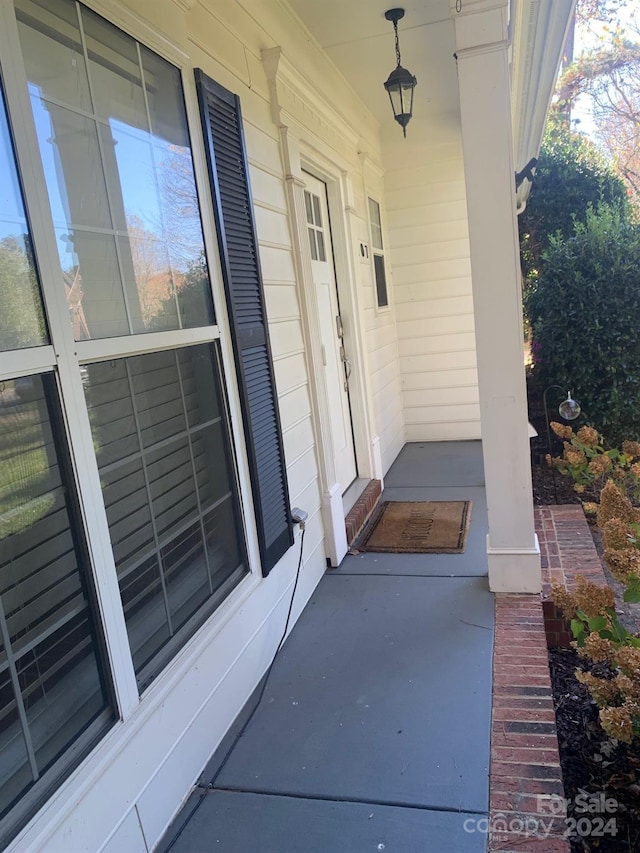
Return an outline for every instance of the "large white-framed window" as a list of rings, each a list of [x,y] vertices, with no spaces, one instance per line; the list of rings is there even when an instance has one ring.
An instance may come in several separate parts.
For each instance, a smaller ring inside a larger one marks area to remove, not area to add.
[[[38,808],[58,779],[67,774],[116,720],[116,708],[88,552],[61,405],[60,388],[53,366],[54,356],[32,245],[32,234],[25,207],[4,98],[0,88],[0,288],[1,317],[0,392],[0,845]]]
[[[76,577],[88,638],[77,642],[94,669],[66,692],[87,713],[50,715],[49,730],[30,736],[28,702],[20,712],[21,670],[0,616],[0,637],[6,661],[5,693],[16,704],[5,719],[15,728],[12,750],[24,745],[24,774],[16,782],[5,772],[0,727],[0,784],[8,784],[5,800],[0,789],[0,842],[7,840],[113,722],[125,712],[249,571],[237,462],[221,348],[221,332],[215,313],[180,69],[76,0],[0,0],[0,10],[11,31],[0,37],[0,71],[9,106],[3,136],[0,132],[0,170],[12,179],[3,182],[0,237],[0,419],[4,403],[30,425],[37,448],[6,447],[3,451],[26,461],[20,477],[0,486],[0,554],[18,565],[13,598],[25,613],[27,591],[43,595],[49,529],[39,517],[29,528],[15,529],[14,518],[26,520],[60,503],[55,487],[64,494],[69,542],[65,565],[50,570]],[[28,571],[14,554],[26,530],[32,552]],[[26,191],[23,204],[10,127],[18,147]],[[51,744],[49,752],[41,767],[39,743]],[[27,223],[30,206],[39,224],[31,230]],[[23,431],[5,432],[17,441]],[[72,661],[60,676],[70,677]],[[45,471],[49,492],[40,483]]]

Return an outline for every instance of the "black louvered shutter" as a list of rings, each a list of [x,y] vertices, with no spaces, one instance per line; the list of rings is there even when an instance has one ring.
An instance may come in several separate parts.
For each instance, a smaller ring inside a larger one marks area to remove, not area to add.
[[[290,516],[288,490],[272,361],[268,335],[267,322],[239,98],[209,78],[199,68],[195,74],[216,218],[218,242],[229,311],[240,392],[263,572],[265,577],[293,543],[293,530]]]

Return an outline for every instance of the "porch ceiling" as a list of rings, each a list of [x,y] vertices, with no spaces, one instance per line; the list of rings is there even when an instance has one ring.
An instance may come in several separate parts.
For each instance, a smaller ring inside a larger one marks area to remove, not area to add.
[[[319,3],[315,0],[289,0],[290,5],[375,117],[384,125],[393,121],[389,99],[382,85],[395,65],[395,57],[392,24],[385,20],[384,13],[388,9],[400,4],[407,12],[399,25],[400,45],[403,63],[417,78],[418,84],[415,91],[414,116],[423,118],[458,110],[458,92],[454,48],[454,32],[448,0],[416,0],[395,4],[389,0],[329,0]]]

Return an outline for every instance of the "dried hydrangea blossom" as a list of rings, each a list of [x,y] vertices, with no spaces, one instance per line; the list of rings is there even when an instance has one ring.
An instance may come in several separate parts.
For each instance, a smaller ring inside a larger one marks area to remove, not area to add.
[[[623,583],[628,583],[635,577],[640,575],[640,551],[634,548],[624,548],[619,550],[612,548],[606,548],[604,552],[604,558],[610,570],[614,577]]]
[[[593,428],[585,425],[580,428],[577,433],[577,439],[584,445],[590,448],[594,448],[599,445],[601,439],[599,433]]]
[[[576,670],[575,676],[578,681],[586,686],[600,708],[604,708],[620,701],[621,696],[614,680],[597,677],[588,672]]]
[[[557,422],[551,422],[550,426],[553,431],[559,438],[567,440],[571,439],[573,435],[573,431],[571,427]]]
[[[637,519],[638,513],[634,509],[630,501],[617,485],[612,480],[608,480],[601,492],[600,499],[600,504],[597,517],[598,525],[602,528],[611,519],[618,518],[628,522],[633,522]]]
[[[599,713],[600,722],[604,730],[610,737],[623,742],[629,743],[633,738],[634,733],[632,716],[628,708],[624,705],[619,707],[610,707],[602,708]]]
[[[602,528],[605,549],[610,549],[619,550],[628,549],[630,545],[630,536],[634,534],[631,526],[626,522],[619,518],[612,518],[606,522]]]
[[[630,457],[636,457],[640,456],[640,442],[634,441],[624,441],[622,445],[622,449],[625,454]]]

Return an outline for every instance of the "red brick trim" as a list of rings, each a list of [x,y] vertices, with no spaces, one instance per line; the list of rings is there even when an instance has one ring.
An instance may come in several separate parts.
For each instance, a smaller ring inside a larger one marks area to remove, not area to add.
[[[381,494],[381,480],[371,480],[368,484],[347,515],[345,521],[347,540],[348,547],[352,544],[370,517],[380,498]]]
[[[541,546],[543,578],[543,600],[548,600],[551,582],[556,581],[572,589],[578,574],[599,585],[607,584],[598,553],[594,545],[591,531],[580,504],[542,507],[536,508],[535,513],[536,530]]]
[[[541,548],[543,575],[543,596],[496,594],[496,630],[493,665],[494,680],[491,737],[490,800],[490,827],[489,850],[509,853],[569,853],[569,843],[561,837],[565,827],[562,814],[550,825],[551,816],[543,813],[545,805],[544,795],[563,794],[548,662],[547,645],[568,644],[570,640],[568,625],[549,597],[551,582],[556,581],[572,589],[578,573],[601,586],[607,582],[586,520],[580,504],[537,508],[535,512],[536,526]],[[514,829],[518,820],[523,822],[524,832],[500,832],[502,827]]]
[[[573,588],[578,574],[599,585],[605,585],[607,581],[586,519],[580,505],[563,505],[537,508],[535,512],[536,529],[540,543],[542,558],[543,590],[543,608],[548,647],[568,647],[572,639],[568,622],[550,599],[550,586],[552,582],[560,583],[569,589]]]
[[[495,633],[493,667],[493,700],[491,734],[490,803],[490,822],[489,851],[516,851],[520,853],[568,853],[570,845],[561,837],[565,830],[564,815],[556,815],[548,806],[548,799],[553,795],[563,796],[563,790],[548,662],[548,654],[540,596],[497,594],[495,598]]]

